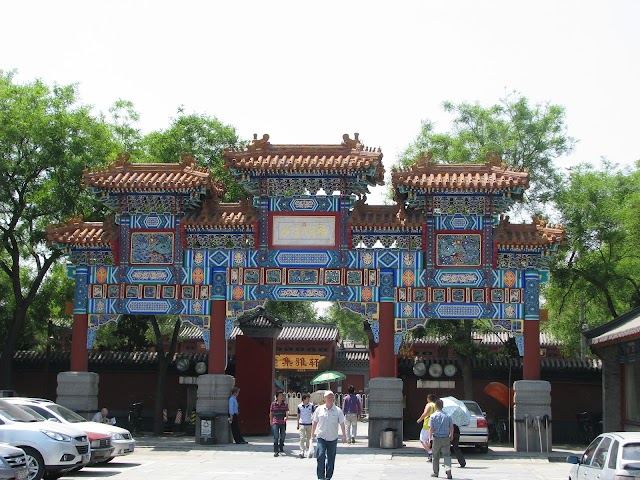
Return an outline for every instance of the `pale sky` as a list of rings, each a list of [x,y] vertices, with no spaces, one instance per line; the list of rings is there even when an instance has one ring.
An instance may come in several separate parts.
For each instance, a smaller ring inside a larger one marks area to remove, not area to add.
[[[580,141],[574,154],[563,161],[562,167],[584,161],[595,163],[603,156],[616,163],[629,164],[640,158],[640,143],[637,138],[640,103],[640,1],[537,0],[533,1],[325,1],[321,2],[249,1],[41,1],[24,0],[3,3],[0,36],[0,69],[18,69],[18,82],[39,78],[49,83],[78,83],[82,101],[105,113],[117,98],[131,100],[141,115],[142,132],[166,128],[181,104],[187,113],[205,113],[234,126],[243,139],[268,133],[272,143],[340,143],[344,133],[359,132],[364,145],[382,148],[387,173],[401,151],[417,136],[421,119],[431,118],[442,131],[449,128],[449,117],[442,112],[443,100],[477,102],[487,106],[495,103],[508,92],[516,90],[534,102],[549,102],[565,106],[569,134]]]

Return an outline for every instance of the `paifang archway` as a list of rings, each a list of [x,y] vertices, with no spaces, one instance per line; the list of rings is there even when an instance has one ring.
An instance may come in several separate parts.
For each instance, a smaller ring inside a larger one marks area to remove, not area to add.
[[[79,218],[47,230],[49,243],[67,251],[76,283],[71,371],[88,372],[87,351],[101,325],[118,320],[122,314],[173,314],[200,328],[209,352],[209,385],[199,384],[198,402],[210,411],[222,411],[232,380],[225,379],[226,342],[235,318],[272,300],[339,301],[342,307],[361,314],[371,325],[376,344],[370,391],[378,384],[383,392],[378,410],[371,403],[372,430],[398,425],[398,407],[401,428],[401,386],[395,382],[396,357],[404,333],[433,319],[484,319],[496,329],[512,331],[525,355],[525,379],[539,379],[538,321],[539,317],[539,284],[547,279],[549,256],[563,239],[563,230],[538,220],[531,224],[511,224],[504,214],[529,186],[529,173],[508,170],[494,154],[483,164],[435,164],[428,153],[410,168],[391,172],[395,205],[367,205],[368,187],[385,183],[381,149],[364,147],[356,134],[335,145],[272,145],[267,134],[241,149],[226,149],[224,155],[225,165],[244,188],[248,197],[239,203],[222,203],[223,188],[187,154],[179,164],[134,164],[124,154],[103,171],[84,172],[84,185],[114,213],[102,222],[85,222]],[[97,379],[74,373],[60,379],[59,391],[70,391],[66,402],[89,409],[94,401]],[[533,332],[531,345],[524,345],[524,328]]]

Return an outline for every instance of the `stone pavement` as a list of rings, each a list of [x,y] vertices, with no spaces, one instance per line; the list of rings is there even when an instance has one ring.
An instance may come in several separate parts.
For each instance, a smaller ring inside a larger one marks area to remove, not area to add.
[[[273,457],[272,438],[267,436],[246,436],[249,445],[197,445],[192,437],[174,435],[158,437],[146,435],[137,438],[137,449],[135,453],[122,459],[118,458],[103,466],[86,468],[67,478],[98,479],[113,476],[115,480],[130,480],[146,477],[156,480],[247,479],[257,480],[278,478],[305,479],[316,479],[316,459],[298,459],[298,436],[294,421],[288,421],[284,456]],[[339,444],[334,480],[394,480],[398,479],[429,478],[432,471],[432,464],[428,463],[418,441],[409,441],[400,449],[367,448],[367,423],[360,423],[356,444]],[[460,468],[454,458],[452,471],[454,479],[566,480],[571,466],[564,461],[567,455],[581,453],[583,447],[556,447],[552,453],[520,453],[507,446],[490,446],[489,454],[481,454],[472,449],[463,449],[467,462],[467,468]],[[440,468],[440,478],[445,478],[444,467]]]

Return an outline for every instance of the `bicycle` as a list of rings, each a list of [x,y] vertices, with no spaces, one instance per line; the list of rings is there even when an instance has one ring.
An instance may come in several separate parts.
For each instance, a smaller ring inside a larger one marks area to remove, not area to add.
[[[508,441],[508,433],[507,422],[505,418],[501,417],[497,417],[491,425],[490,428],[490,436],[492,440],[499,444]]]
[[[128,426],[131,433],[141,433],[143,424],[142,420],[142,416],[143,402],[141,401],[130,405],[128,415]]]

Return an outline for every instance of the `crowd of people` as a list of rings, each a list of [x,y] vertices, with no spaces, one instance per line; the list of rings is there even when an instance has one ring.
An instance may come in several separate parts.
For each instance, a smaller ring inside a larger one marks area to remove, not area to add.
[[[297,428],[299,436],[300,458],[317,458],[317,479],[322,480],[330,480],[334,473],[338,439],[342,438],[342,443],[356,443],[358,421],[362,416],[362,403],[353,386],[349,384],[348,393],[343,400],[342,408],[335,404],[335,394],[329,390],[325,391],[323,396],[324,404],[314,406],[308,393],[303,394],[300,403],[297,407]],[[444,463],[446,478],[452,479],[451,456],[452,450],[461,467],[465,467],[466,461],[459,446],[460,430],[449,415],[443,411],[443,402],[433,394],[429,394],[423,413],[416,422],[423,425],[420,434],[420,442],[427,454],[427,460],[433,463],[433,472],[430,477],[439,477],[440,459]],[[287,420],[289,408],[283,391],[278,391],[269,411],[269,423],[272,429],[274,458],[284,453]],[[234,441],[238,444],[247,444],[240,432],[238,419],[239,411],[238,395],[241,389],[234,387],[229,398],[229,420]]]

